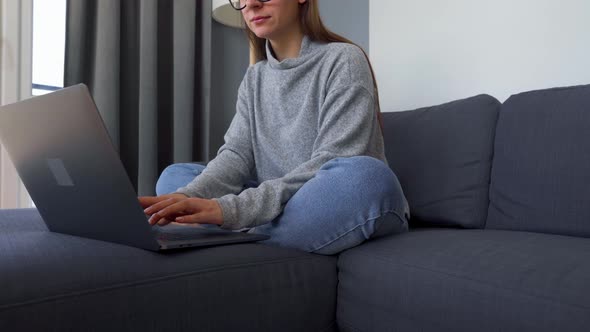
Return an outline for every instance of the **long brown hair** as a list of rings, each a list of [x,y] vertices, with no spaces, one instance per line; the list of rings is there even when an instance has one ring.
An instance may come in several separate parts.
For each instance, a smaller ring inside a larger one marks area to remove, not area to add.
[[[369,58],[364,50],[359,46],[350,40],[331,31],[325,27],[320,17],[318,4],[316,0],[308,0],[300,6],[300,17],[303,29],[303,33],[308,36],[311,40],[327,43],[334,42],[339,42],[351,44],[359,47],[365,56],[370,69],[374,88],[375,99],[377,115],[381,131],[383,132],[383,126],[380,108],[378,90],[374,72]],[[244,24],[248,39],[252,48],[252,62],[256,63],[267,59],[266,52],[266,39],[257,37],[254,32],[251,31],[246,24]]]

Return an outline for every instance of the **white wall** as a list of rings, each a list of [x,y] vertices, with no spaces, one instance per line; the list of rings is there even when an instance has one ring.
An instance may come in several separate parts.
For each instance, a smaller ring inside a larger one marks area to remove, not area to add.
[[[512,94],[534,89],[583,84],[590,84],[590,0],[414,0],[410,1],[392,0],[370,0],[369,18],[370,44],[370,54],[379,84],[382,111],[399,111],[437,104],[482,93],[490,94],[502,102]]]
[[[327,28],[349,39],[361,47],[368,52],[369,42],[369,1],[349,0],[322,0],[318,2],[321,17],[323,22]]]

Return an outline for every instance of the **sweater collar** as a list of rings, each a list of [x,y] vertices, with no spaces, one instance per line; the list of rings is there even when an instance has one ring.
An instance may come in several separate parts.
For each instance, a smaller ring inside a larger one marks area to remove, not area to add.
[[[302,41],[300,50],[298,58],[290,58],[280,61],[276,59],[271,50],[271,46],[270,41],[266,40],[266,52],[268,63],[271,68],[278,69],[288,69],[296,67],[305,62],[310,56],[314,54],[318,47],[323,44],[312,40],[306,35],[304,35]]]

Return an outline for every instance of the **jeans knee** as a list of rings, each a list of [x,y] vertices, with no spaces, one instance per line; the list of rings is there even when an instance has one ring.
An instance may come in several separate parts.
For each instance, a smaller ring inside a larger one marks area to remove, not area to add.
[[[347,173],[351,173],[360,174],[364,172],[372,173],[376,171],[381,172],[391,169],[382,161],[376,158],[368,156],[354,156],[352,157],[341,157],[335,158],[331,160],[324,164],[321,168],[323,170],[327,170],[335,168],[340,168],[346,170]]]
[[[205,166],[194,163],[176,163],[178,164],[173,164],[165,168],[160,175],[156,184],[156,194],[161,195],[173,192],[180,187],[184,186],[187,184],[204,170]]]
[[[172,164],[166,167],[161,173],[160,177],[175,176],[189,174],[195,174],[195,172],[200,173],[204,167],[202,165],[194,163],[175,163],[177,164]]]
[[[397,177],[388,165],[379,159],[367,156],[355,156],[344,158],[335,158],[322,166],[321,170],[329,170],[338,169],[341,171],[336,173],[342,175],[342,181],[346,181],[356,186],[369,186],[375,194],[392,195],[399,195],[401,187]]]

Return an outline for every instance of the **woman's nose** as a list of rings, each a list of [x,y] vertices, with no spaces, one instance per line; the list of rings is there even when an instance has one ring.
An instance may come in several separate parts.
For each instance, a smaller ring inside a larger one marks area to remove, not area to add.
[[[261,2],[257,0],[244,0],[244,3],[247,5],[245,6],[250,8],[254,7],[259,7],[261,6]]]

